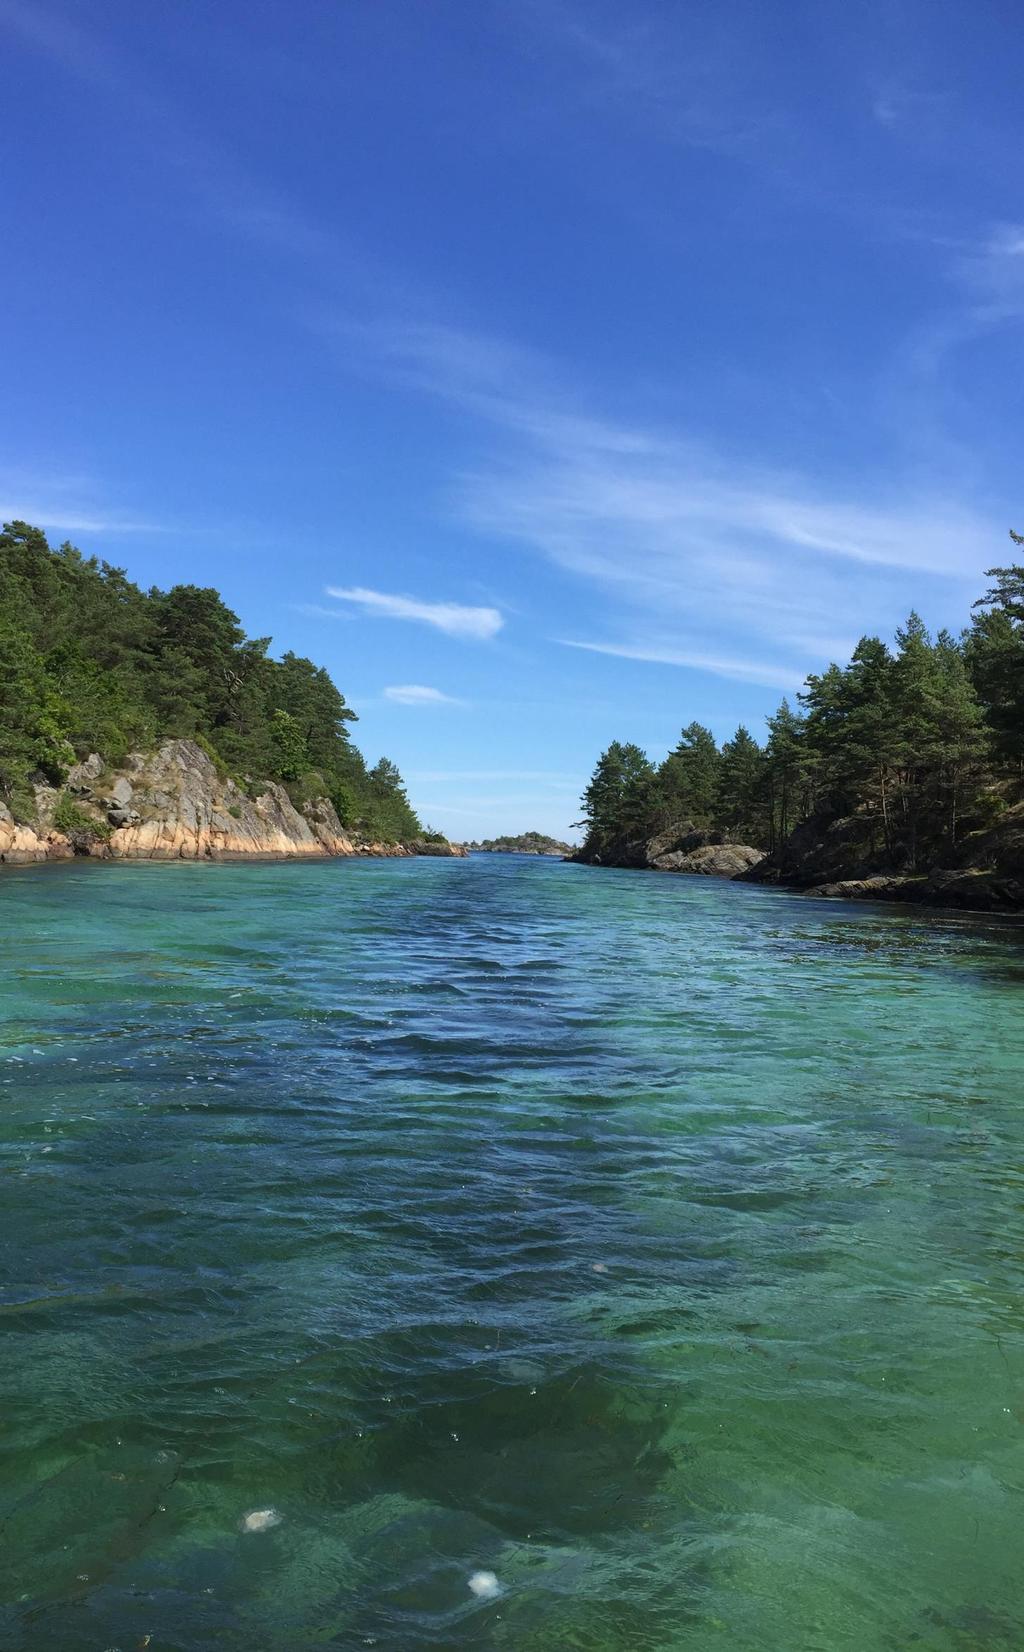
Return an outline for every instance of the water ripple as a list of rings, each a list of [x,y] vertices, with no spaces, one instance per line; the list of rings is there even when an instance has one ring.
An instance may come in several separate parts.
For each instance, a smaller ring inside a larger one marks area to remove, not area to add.
[[[808,902],[774,892],[493,857],[457,862],[40,868],[1,880],[8,962],[0,1021],[0,1329],[4,1330],[0,1640],[12,1648],[292,1651],[308,1647],[619,1652],[669,1649],[996,1652],[1024,1642],[1017,1538],[1024,1481],[1024,1087],[1023,948],[1013,925]]]

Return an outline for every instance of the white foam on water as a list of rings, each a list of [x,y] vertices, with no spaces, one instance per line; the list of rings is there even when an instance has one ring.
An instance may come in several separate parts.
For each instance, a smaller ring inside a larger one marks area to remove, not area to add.
[[[496,1575],[490,1571],[481,1570],[473,1573],[468,1580],[468,1585],[472,1593],[479,1599],[490,1599],[496,1597],[500,1592],[500,1586]]]

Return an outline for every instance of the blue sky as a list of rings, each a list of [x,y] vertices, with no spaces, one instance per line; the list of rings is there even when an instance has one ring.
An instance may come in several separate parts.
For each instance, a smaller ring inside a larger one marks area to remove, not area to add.
[[[533,827],[565,832],[597,753],[611,738],[634,739],[660,757],[694,716],[726,738],[741,720],[759,737],[779,698],[870,630],[889,634],[914,603],[931,625],[960,625],[989,565],[1008,559],[1007,526],[1024,520],[1020,486],[1021,323],[1024,318],[1023,32],[1017,5],[930,0],[604,4],[604,0],[344,0],[178,0],[173,6],[90,0],[60,10],[40,0],[0,0],[4,79],[1,507],[125,566],[139,582],[216,584],[248,628],[326,663],[357,713],[362,750],[398,761],[420,813],[458,838]]]

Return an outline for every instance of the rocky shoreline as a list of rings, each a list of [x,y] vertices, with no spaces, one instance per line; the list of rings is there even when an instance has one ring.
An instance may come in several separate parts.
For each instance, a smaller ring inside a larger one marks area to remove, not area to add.
[[[746,844],[731,842],[720,834],[696,828],[691,822],[682,822],[648,839],[624,840],[608,849],[599,856],[588,852],[585,847],[568,857],[578,863],[732,879],[736,879],[751,871],[765,858],[763,851]]]
[[[572,859],[575,851],[572,845],[542,833],[531,831],[514,835],[505,835],[494,839],[468,842],[465,847],[471,852],[529,855],[562,859]]]
[[[914,870],[890,866],[876,843],[863,816],[812,816],[795,830],[784,843],[744,875],[744,881],[775,885],[820,898],[890,901],[983,912],[1024,912],[1024,801],[1006,805],[990,827],[967,832],[943,865]]]
[[[405,845],[366,841],[345,830],[328,798],[314,798],[297,808],[282,785],[266,781],[252,795],[220,771],[208,754],[192,740],[170,739],[150,753],[134,752],[114,771],[95,753],[73,767],[60,790],[40,783],[34,787],[35,819],[30,823],[16,821],[8,808],[0,802],[0,864],[20,865],[85,857],[106,860],[239,860],[305,857],[388,856],[465,856],[465,849],[442,840],[415,840]]]
[[[966,834],[953,865],[919,871],[893,870],[865,839],[865,823],[860,817],[812,819],[800,825],[780,847],[770,854],[749,845],[734,843],[684,822],[648,840],[622,841],[599,857],[581,851],[570,857],[579,863],[684,874],[721,877],[727,880],[778,887],[817,898],[898,902],[974,912],[1024,913],[1024,803],[1008,808],[998,823],[986,831]]]

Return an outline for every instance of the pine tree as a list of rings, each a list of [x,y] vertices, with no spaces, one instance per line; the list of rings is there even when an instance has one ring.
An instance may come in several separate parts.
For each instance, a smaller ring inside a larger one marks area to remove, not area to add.
[[[768,719],[769,737],[766,750],[766,783],[769,824],[769,847],[773,849],[779,845],[806,811],[809,793],[808,780],[808,760],[804,737],[806,721],[790,707],[788,700],[784,698],[774,716]]]
[[[710,826],[714,819],[718,795],[721,767],[720,755],[713,735],[709,729],[697,722],[692,722],[682,730],[678,744],[664,761],[658,773],[658,789],[661,815],[665,826],[689,821],[699,826]]]
[[[985,719],[993,734],[995,756],[1018,774],[1024,777],[1024,565],[988,569],[986,577],[996,582],[974,605],[973,622],[965,644],[969,670],[985,709]],[[1024,545],[1024,536],[1011,532],[1011,537],[1016,545]]]
[[[716,804],[716,824],[744,841],[759,844],[766,839],[767,831],[763,794],[765,775],[765,754],[746,728],[741,725],[731,740],[722,745],[718,796]]]
[[[655,828],[657,813],[655,770],[644,752],[636,744],[614,741],[602,754],[582,798],[583,820],[577,824],[586,825],[585,851],[590,858],[599,858],[608,854],[614,846],[649,835]]]
[[[635,744],[628,743],[622,747],[623,773],[618,828],[622,836],[629,841],[644,839],[653,834],[657,824],[656,772],[646,753]]]
[[[624,781],[624,748],[620,742],[614,740],[601,755],[581,800],[583,819],[576,824],[587,826],[586,844],[590,850],[600,852],[614,836],[618,827]]]
[[[805,738],[808,769],[820,807],[823,803],[838,813],[858,811],[874,824],[880,823],[884,846],[890,853],[893,845],[892,796],[899,753],[899,741],[895,705],[895,663],[886,645],[875,637],[862,637],[847,668],[832,663],[824,674],[809,677],[800,701],[807,707]]]
[[[951,848],[958,840],[961,815],[965,806],[976,799],[988,754],[984,712],[969,672],[963,649],[947,631],[938,635],[935,647],[935,679],[930,754],[938,774],[940,794],[944,794],[944,829]]]

